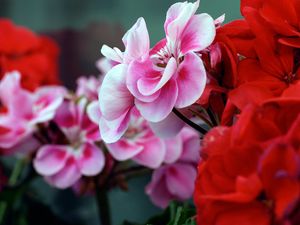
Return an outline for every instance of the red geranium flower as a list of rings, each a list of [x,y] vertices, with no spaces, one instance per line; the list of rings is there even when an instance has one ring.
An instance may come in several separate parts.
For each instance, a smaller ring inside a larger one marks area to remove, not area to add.
[[[229,97],[231,102],[241,110],[250,102],[260,104],[268,99],[281,96],[286,89],[300,82],[299,49],[284,45],[278,42],[278,35],[271,25],[267,22],[256,7],[260,4],[266,4],[259,1],[252,1],[251,3],[252,7],[248,6],[242,7],[242,11],[249,26],[255,36],[249,48],[250,49],[254,50],[255,54],[251,56],[246,54],[245,58],[238,65],[238,83],[237,88],[230,92]],[[265,2],[274,2],[269,0]],[[278,16],[281,15],[278,11]]]
[[[44,36],[39,36],[24,27],[14,25],[10,20],[4,19],[0,19],[0,80],[6,72],[17,70],[22,74],[22,84],[26,89],[33,90],[37,87],[48,84],[58,84],[58,54],[59,50],[56,44],[51,39]]]
[[[300,223],[299,217],[300,213],[299,209],[300,185],[300,101],[293,99],[279,99],[264,103],[262,106],[256,107],[249,104],[243,111],[236,124],[231,127],[216,127],[207,134],[203,140],[202,161],[199,165],[194,199],[197,207],[197,220],[199,225],[230,225],[234,224],[243,225],[277,225],[284,224],[295,225]]]
[[[278,39],[280,43],[290,46],[295,47],[300,47],[300,4],[299,0],[241,0],[241,11],[243,15],[250,9],[255,10],[265,21],[270,28],[275,32]]]

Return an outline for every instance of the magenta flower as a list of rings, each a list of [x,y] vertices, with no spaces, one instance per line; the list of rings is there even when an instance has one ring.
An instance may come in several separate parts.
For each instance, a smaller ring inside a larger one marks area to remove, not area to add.
[[[153,173],[151,182],[146,186],[146,192],[150,197],[153,203],[158,206],[164,208],[173,200],[177,200],[182,201],[188,199],[192,196],[194,189],[194,184],[197,172],[197,164],[200,158],[200,140],[198,134],[190,128],[185,127],[176,137],[169,139],[165,141],[166,147],[166,153],[164,161],[166,164],[154,171]]]
[[[148,58],[137,58],[129,65],[129,76],[126,77],[126,84],[131,93],[135,98],[135,105],[146,120],[153,122],[159,122],[166,118],[171,112],[174,107],[179,108],[183,108],[191,105],[200,97],[204,90],[206,83],[206,72],[202,61],[199,52],[207,47],[213,42],[215,35],[215,26],[213,18],[207,14],[202,14],[194,15],[199,5],[199,1],[193,3],[177,3],[171,6],[167,13],[166,21],[164,26],[166,34],[166,39],[161,40],[150,52]]]
[[[33,93],[30,92],[22,88],[20,84],[20,74],[17,72],[7,73],[0,83],[0,97],[1,103],[7,111],[0,114],[0,128],[1,132],[0,141],[0,148],[5,149],[5,153],[11,153],[20,149],[23,153],[29,150],[33,150],[37,145],[37,141],[31,136],[37,129],[37,124],[46,122],[50,120],[54,117],[56,111],[62,102],[66,91],[64,88],[56,86],[46,86],[39,88]]]
[[[46,181],[57,188],[65,188],[70,187],[78,181],[83,176],[94,176],[100,173],[104,166],[105,162],[104,154],[101,149],[96,143],[96,142],[101,140],[98,127],[90,120],[85,112],[87,101],[84,97],[77,104],[71,101],[65,101],[58,110],[54,120],[64,135],[68,143],[58,144],[51,144],[45,145],[39,149],[35,159],[34,160],[34,167],[38,173],[45,177]]]

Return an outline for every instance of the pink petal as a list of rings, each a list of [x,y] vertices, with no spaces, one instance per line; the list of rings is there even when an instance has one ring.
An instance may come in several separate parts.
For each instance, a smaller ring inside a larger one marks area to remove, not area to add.
[[[135,161],[140,164],[150,168],[157,168],[160,166],[164,159],[165,155],[165,146],[162,140],[156,137],[151,137],[150,139],[144,140],[139,144],[143,146],[143,150],[137,155],[134,158]]]
[[[100,131],[101,137],[105,143],[113,143],[117,141],[121,138],[128,128],[130,120],[131,109],[130,111],[126,112],[118,118],[114,120],[110,121],[109,121],[102,117],[99,122]]]
[[[140,78],[137,82],[137,87],[139,91],[142,95],[148,96],[153,94],[163,87],[171,78],[175,73],[177,68],[177,63],[175,59],[175,58],[172,57],[168,62],[168,63],[161,76],[159,76],[157,80],[157,78],[152,78],[144,77]]]
[[[118,118],[126,112],[133,106],[133,102],[134,98],[133,97],[128,90],[126,86],[127,66],[123,64],[119,64],[111,69],[104,78],[102,85],[99,92],[99,98],[100,108],[104,118],[108,120],[113,120]]]
[[[20,118],[16,118],[9,115],[8,116],[4,116],[0,117],[0,126],[2,130],[2,132],[0,136],[0,148],[9,149],[14,147],[23,141],[31,135],[34,130],[35,129],[31,126],[27,124],[29,122],[20,120]]]
[[[68,147],[66,146],[54,145],[45,145],[39,149],[33,163],[35,170],[40,174],[46,176],[52,175],[58,172],[64,167],[67,160],[68,154]]]
[[[176,136],[184,126],[186,124],[180,119],[172,112],[163,120],[159,122],[156,123],[150,122],[149,125],[151,129],[158,137],[163,138],[170,138]]]
[[[165,144],[166,148],[166,154],[164,160],[164,162],[169,164],[173,163],[178,160],[182,153],[183,147],[183,142],[180,135],[177,136],[172,138],[170,138],[164,139]]]
[[[198,163],[200,159],[200,137],[198,133],[194,130],[192,128],[186,127],[184,128],[183,128],[180,134],[181,137],[183,141],[183,149],[182,154],[180,157],[180,161],[195,163]]]
[[[197,169],[192,166],[187,164],[181,164],[177,163],[169,167],[166,172],[166,181],[168,189],[172,195],[176,196],[177,199],[181,200],[185,200],[191,197],[193,193],[194,189],[194,184],[196,177],[197,173],[196,170]]]
[[[161,90],[160,94],[157,99],[152,102],[143,102],[136,99],[135,103],[137,108],[145,119],[152,122],[158,122],[164,120],[171,112],[175,104],[176,100],[178,96],[178,88],[176,82],[172,79],[168,82],[167,82]]]
[[[83,146],[82,155],[79,160],[79,166],[82,174],[88,176],[93,176],[99,174],[102,170],[104,166],[105,162],[105,158],[103,153],[101,149],[96,146],[92,144],[87,143]]]
[[[0,99],[2,103],[8,110],[10,115],[21,119],[28,120],[28,121],[32,119],[33,115],[32,111],[34,98],[32,94],[26,90],[22,89],[21,85],[20,84],[20,73],[16,71],[10,73],[6,73],[0,83]],[[20,110],[20,105],[22,106],[22,110]]]
[[[218,17],[218,18],[214,20],[214,23],[216,28],[220,27],[225,20],[225,14],[222,14],[222,15]]]
[[[200,51],[206,48],[212,43],[214,39],[216,34],[216,30],[213,18],[209,15],[204,13],[203,14],[195,15],[191,18],[184,30],[180,39],[181,39],[181,51],[183,55],[191,51],[195,52]]]
[[[20,73],[17,71],[12,71],[14,72],[7,73],[5,74],[0,83],[0,98],[3,105],[7,106],[9,105],[11,101],[11,97],[14,97],[14,93],[15,95],[17,91],[21,89],[20,83],[21,77]]]
[[[199,56],[194,53],[189,53],[185,55],[184,61],[180,65],[178,71],[178,75],[176,80],[178,87],[178,96],[175,105],[175,107],[179,108],[183,108],[191,105],[197,101],[200,97],[205,89],[206,83],[206,72],[202,61]]]
[[[190,19],[195,13],[199,6],[200,1],[198,0],[194,3],[187,3],[189,2],[177,3],[173,4],[169,9],[167,13],[165,24],[164,23],[165,32],[168,38],[172,41],[176,41],[181,35],[186,25]]]
[[[87,112],[89,119],[94,123],[98,125],[100,120],[102,115],[101,116],[100,106],[98,102],[99,101],[94,101],[90,103],[87,108]]]
[[[151,182],[146,186],[146,192],[150,197],[152,202],[156,205],[162,208],[166,208],[171,200],[173,199],[173,197],[170,193],[167,188],[165,177],[164,178],[165,171],[164,167],[163,167],[156,170],[153,173]]]
[[[147,57],[150,49],[150,43],[149,36],[146,24],[144,19],[140,17],[130,30],[127,31],[127,32],[122,39],[124,43],[126,48],[124,54],[124,63],[128,64],[134,60],[143,57]]]
[[[112,69],[113,66],[115,66],[114,61],[112,61],[104,57],[96,61],[96,66],[98,70],[99,70],[101,74],[105,74],[111,69]]]
[[[156,84],[159,83],[161,76],[161,71],[155,70],[152,62],[150,58],[146,58],[148,59],[143,61],[139,60],[135,60],[129,65],[128,72],[131,75],[126,77],[126,84],[128,89],[134,97],[144,102],[151,102],[155,100],[159,96],[160,92],[159,90],[151,95],[143,95],[140,91],[138,85],[140,86],[142,85],[137,83],[143,81],[138,81],[143,79],[144,81],[142,82],[146,82],[148,79],[148,86],[150,82],[152,83],[151,88],[155,88]]]
[[[61,127],[67,128],[72,127],[77,125],[76,114],[76,108],[74,103],[70,101],[66,100],[65,99],[56,112],[55,118],[54,121]]]
[[[121,51],[119,49],[115,48],[114,49],[109,47],[110,46],[104,45],[103,45],[101,49],[101,51],[102,55],[106,57],[109,60],[116,61],[114,62],[122,63],[123,61],[123,59]]]
[[[85,116],[85,123],[86,123],[85,127],[82,127],[83,133],[84,134],[83,136],[84,140],[91,142],[94,142],[101,141],[101,137],[100,133],[99,126],[95,124],[87,118],[86,114]]]
[[[102,79],[100,77],[92,76],[89,77],[81,76],[76,81],[77,86],[76,91],[76,96],[81,97],[85,97],[91,101],[97,100],[98,98],[98,90],[102,82]]]
[[[167,43],[167,39],[165,38],[161,40],[157,43],[155,45],[150,51],[149,54],[150,56],[154,55],[158,52],[163,48],[165,47]]]
[[[112,156],[117,160],[122,161],[130,159],[136,155],[143,150],[143,146],[129,141],[125,139],[122,139],[118,141],[118,142],[110,144],[107,144],[107,147]]]
[[[47,177],[45,177],[47,182],[48,182],[52,185],[58,188],[64,189],[72,186],[73,185],[80,179],[81,175],[80,171],[78,167],[74,158],[73,157],[69,157],[67,161],[65,166],[64,166],[62,170],[61,170],[57,173],[51,176]]]
[[[39,88],[35,93],[35,99],[36,97],[34,104],[34,117],[33,122],[36,123],[40,123],[48,121],[54,118],[56,112],[59,107],[63,102],[64,97],[67,92],[65,88],[57,86],[58,87],[52,86],[44,86],[46,87]]]

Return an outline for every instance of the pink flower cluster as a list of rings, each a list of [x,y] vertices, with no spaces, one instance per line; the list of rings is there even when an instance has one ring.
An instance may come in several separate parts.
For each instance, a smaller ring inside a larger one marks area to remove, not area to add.
[[[155,135],[148,123],[140,114],[136,109],[133,109],[130,115],[130,120],[128,128],[122,136],[115,143],[107,143],[106,146],[110,154],[118,161],[132,160],[138,164],[149,168],[154,169],[152,180],[146,189],[146,193],[150,196],[153,203],[161,207],[166,207],[171,200],[186,200],[192,196],[194,189],[194,182],[196,178],[196,170],[200,157],[200,138],[198,133],[189,127],[184,127],[176,136],[169,138],[161,138]],[[101,119],[101,114],[97,102],[93,102],[87,109],[93,121],[96,123]]]
[[[199,4],[199,0],[194,3],[176,3],[168,10],[164,27],[166,36],[151,49],[146,23],[143,18],[139,18],[135,24],[123,37],[124,51],[104,45],[101,51],[106,58],[99,60],[97,64],[101,71],[107,71],[104,77],[79,78],[77,90],[73,93],[60,86],[43,86],[31,93],[20,86],[21,73],[15,72],[7,74],[0,82],[1,113],[0,118],[0,146],[1,154],[19,154],[30,159],[36,172],[44,178],[52,186],[62,189],[72,187],[76,189],[87,182],[94,181],[94,188],[102,182],[108,182],[105,187],[116,186],[114,178],[116,171],[130,160],[131,164],[147,168],[153,172],[151,180],[145,190],[155,205],[166,207],[171,200],[186,200],[192,196],[196,177],[196,166],[200,159],[200,135],[191,128],[184,126],[184,122],[178,119],[172,111],[174,109],[184,109],[194,104],[201,96],[206,86],[207,76],[201,56],[214,40],[216,23],[208,14],[196,14]]]
[[[0,130],[1,128],[0,142],[1,154],[10,154],[35,155],[33,162],[34,167],[39,174],[45,177],[48,182],[54,186],[60,188],[66,188],[71,186],[80,179],[82,175],[89,176],[97,175],[103,169],[105,160],[102,150],[98,147],[97,142],[101,140],[98,126],[93,123],[88,117],[85,111],[88,103],[87,98],[83,96],[77,100],[69,97],[66,89],[60,86],[46,86],[39,88],[33,93],[26,90],[21,87],[20,82],[21,75],[17,72],[7,73],[0,83],[0,97],[3,111],[0,115]],[[90,92],[86,91],[86,83],[81,81],[81,87],[78,88],[77,93],[90,97]],[[90,81],[94,86],[99,82],[96,78]],[[57,128],[53,130],[53,124]]]

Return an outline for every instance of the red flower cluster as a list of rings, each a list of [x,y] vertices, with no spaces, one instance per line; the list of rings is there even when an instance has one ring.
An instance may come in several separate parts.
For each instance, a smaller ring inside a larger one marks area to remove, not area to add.
[[[0,80],[6,72],[10,72],[16,70],[22,74],[22,84],[25,89],[33,90],[42,85],[58,83],[58,56],[59,50],[56,44],[50,39],[44,36],[38,36],[26,28],[14,25],[11,21],[4,19],[0,19],[0,43],[1,41],[0,50]]]
[[[300,100],[280,100],[267,102],[258,107],[247,105],[238,120],[232,127],[216,127],[204,137],[202,154],[203,159],[198,168],[199,173],[196,185],[195,201],[198,208],[198,224],[209,225],[217,224],[228,225],[236,224],[243,225],[253,224],[257,225],[280,224],[299,224],[300,220],[300,179]]]
[[[236,49],[240,49],[239,53],[245,58],[238,65],[238,81],[237,88],[230,92],[229,97],[232,102],[240,109],[244,108],[248,102],[261,103],[269,98],[291,95],[299,98],[300,78],[300,48],[300,4],[298,0],[243,0],[241,6],[241,11],[245,18],[243,22],[249,29],[248,33],[249,35],[243,38],[244,41],[242,45],[240,39],[235,39]]]
[[[244,19],[234,21],[217,29],[217,36],[213,46],[219,46],[219,53],[212,49],[209,54],[210,62],[218,62],[216,67],[209,63],[209,72],[213,79],[208,87],[212,87],[213,92],[208,92],[206,99],[200,99],[197,103],[210,102],[215,93],[221,93],[222,99],[226,103],[221,111],[222,123],[232,127],[219,126],[213,129],[204,137],[202,151],[202,160],[199,165],[194,198],[197,208],[197,220],[199,225],[230,225],[234,224],[243,225],[295,225],[300,224],[300,0],[241,0],[241,11]]]

